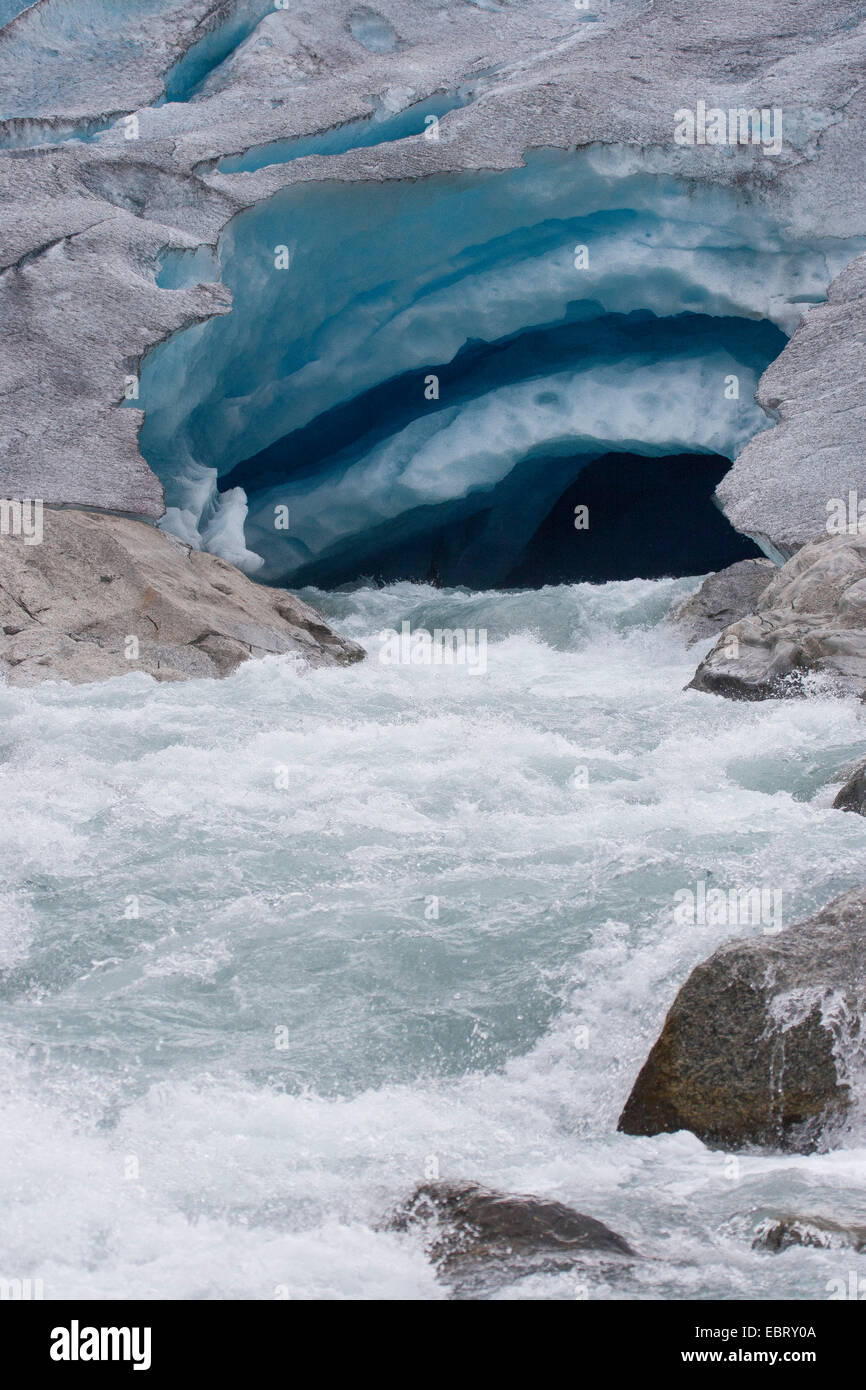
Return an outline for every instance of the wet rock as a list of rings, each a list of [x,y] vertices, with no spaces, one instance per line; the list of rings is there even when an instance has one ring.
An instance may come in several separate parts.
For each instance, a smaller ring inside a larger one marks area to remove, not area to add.
[[[675,998],[659,1036],[637,1078],[619,1120],[618,1129],[634,1136],[689,1130],[712,1146],[730,1149],[750,1145],[804,1152],[836,1143],[861,1089],[856,1043],[866,1009],[866,890],[860,889],[838,897],[816,915],[773,936],[727,943],[694,970]]]
[[[764,1249],[777,1253],[793,1247],[832,1249],[849,1249],[859,1252],[866,1250],[866,1226],[851,1224],[842,1224],[831,1219],[815,1215],[801,1216],[784,1214],[765,1218],[759,1225],[753,1243],[753,1248]]]
[[[559,1202],[526,1195],[504,1194],[473,1183],[436,1181],[419,1186],[405,1204],[398,1209],[388,1223],[391,1229],[404,1230],[418,1226],[430,1228],[429,1257],[449,1279],[469,1278],[475,1273],[481,1275],[492,1266],[511,1277],[557,1267],[570,1267],[585,1251],[630,1256],[635,1254],[628,1242],[606,1225]]]
[[[728,626],[699,666],[688,688],[745,700],[756,700],[804,693],[804,678],[818,676],[825,687],[839,694],[866,694],[866,535],[825,536],[806,545],[777,572],[758,598],[755,613]]]
[[[852,769],[848,775],[846,781],[837,794],[833,802],[833,808],[848,811],[852,811],[862,815],[866,815],[866,760]]]
[[[750,559],[737,562],[707,577],[696,592],[676,610],[672,618],[686,634],[689,645],[710,636],[754,611],[758,599],[773,577],[776,568],[771,561],[764,559]]]
[[[86,682],[142,670],[162,681],[228,675],[242,662],[266,654],[295,653],[311,665],[347,664],[364,658],[363,648],[336,635],[319,614],[284,590],[257,585],[224,560],[192,548],[148,524],[122,517],[67,510],[44,510],[42,541],[31,545],[24,536],[0,536],[0,671],[9,684],[29,686],[47,680]]]

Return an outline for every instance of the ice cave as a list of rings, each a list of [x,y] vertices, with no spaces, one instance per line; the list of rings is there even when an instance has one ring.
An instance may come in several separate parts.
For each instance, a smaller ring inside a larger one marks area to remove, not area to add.
[[[293,185],[232,219],[215,254],[170,252],[165,256],[158,283],[168,289],[219,278],[232,290],[232,312],[178,334],[145,357],[141,383],[142,451],[166,487],[167,528],[272,583],[333,587],[359,580],[427,579],[449,585],[495,587],[696,573],[760,552],[753,538],[736,533],[713,501],[714,488],[749,437],[772,423],[753,398],[758,377],[781,351],[805,304],[821,301],[829,281],[857,249],[847,242],[793,240],[758,206],[730,191],[646,173],[634,154],[601,148],[570,152],[532,151],[521,168],[362,185],[332,182]],[[261,168],[258,152],[232,160],[232,168]],[[356,129],[342,135],[343,145],[372,137]],[[272,161],[297,157],[290,145],[270,153]]]

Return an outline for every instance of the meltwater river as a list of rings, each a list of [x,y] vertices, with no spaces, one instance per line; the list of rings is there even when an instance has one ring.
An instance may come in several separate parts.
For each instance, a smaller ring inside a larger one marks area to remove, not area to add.
[[[0,796],[2,800],[0,1277],[42,1279],[45,1298],[448,1298],[416,1235],[379,1230],[384,1215],[429,1172],[557,1198],[609,1223],[641,1253],[640,1260],[494,1278],[482,1296],[494,1298],[825,1298],[830,1280],[866,1274],[866,1258],[844,1250],[755,1250],[751,1240],[765,1216],[790,1211],[866,1222],[866,1140],[814,1157],[743,1155],[736,1164],[686,1133],[643,1140],[616,1134],[617,1115],[678,986],[719,941],[757,928],[683,926],[675,916],[675,893],[703,879],[722,887],[777,889],[788,924],[866,878],[866,823],[831,809],[833,777],[864,748],[864,721],[857,701],[826,698],[744,705],[682,690],[699,658],[662,617],[697,581],[664,579],[480,595],[407,584],[312,596],[342,632],[365,643],[371,659],[350,669],[299,672],[287,658],[253,662],[225,681],[158,685],[136,674],[101,686],[0,690]],[[414,627],[479,627],[488,632],[487,672],[379,663],[380,633],[408,618]]]

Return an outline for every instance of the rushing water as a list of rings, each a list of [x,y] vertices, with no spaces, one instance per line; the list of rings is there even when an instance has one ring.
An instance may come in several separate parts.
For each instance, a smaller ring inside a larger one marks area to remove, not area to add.
[[[859,705],[829,698],[744,705],[681,690],[699,658],[661,619],[694,582],[658,580],[480,595],[408,584],[316,597],[342,631],[365,642],[372,658],[352,669],[300,671],[287,658],[251,663],[226,681],[159,685],[137,674],[101,686],[0,690],[3,844],[0,1276],[43,1278],[46,1297],[447,1298],[415,1235],[377,1230],[385,1213],[429,1171],[559,1198],[611,1224],[641,1252],[642,1259],[502,1280],[490,1297],[573,1299],[580,1283],[592,1298],[825,1298],[828,1280],[866,1271],[866,1258],[843,1251],[758,1252],[750,1242],[763,1213],[792,1210],[864,1222],[866,1146],[808,1157],[741,1155],[738,1166],[686,1133],[643,1140],[616,1134],[618,1112],[678,985],[731,929],[677,925],[673,894],[708,874],[720,886],[781,888],[787,923],[866,878],[866,824],[831,810],[831,781],[864,744]],[[378,633],[407,617],[417,625],[487,628],[487,671],[380,664]]]

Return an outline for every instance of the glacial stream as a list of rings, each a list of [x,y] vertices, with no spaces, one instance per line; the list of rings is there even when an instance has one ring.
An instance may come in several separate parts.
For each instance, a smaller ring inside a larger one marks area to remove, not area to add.
[[[865,879],[866,843],[862,819],[831,810],[832,780],[863,745],[858,703],[826,698],[745,706],[682,690],[699,657],[662,618],[697,581],[679,579],[477,593],[406,584],[311,595],[342,632],[365,642],[370,659],[354,668],[299,672],[287,657],[251,663],[225,681],[159,685],[139,674],[91,687],[2,688],[3,871],[0,1269],[43,1280],[45,1297],[446,1299],[418,1235],[380,1230],[388,1211],[430,1172],[557,1198],[605,1221],[632,1243],[640,1258],[588,1257],[573,1269],[492,1276],[481,1296],[513,1299],[818,1298],[866,1260],[846,1250],[795,1249],[777,1255],[751,1246],[763,1218],[788,1211],[865,1222],[866,1137],[855,1131],[837,1151],[805,1157],[714,1153],[688,1133],[639,1140],[615,1133],[619,1111],[679,984],[720,940],[762,929],[678,925],[674,894],[698,882],[781,890],[785,925]],[[402,623],[486,630],[486,671],[381,663],[381,633]]]

